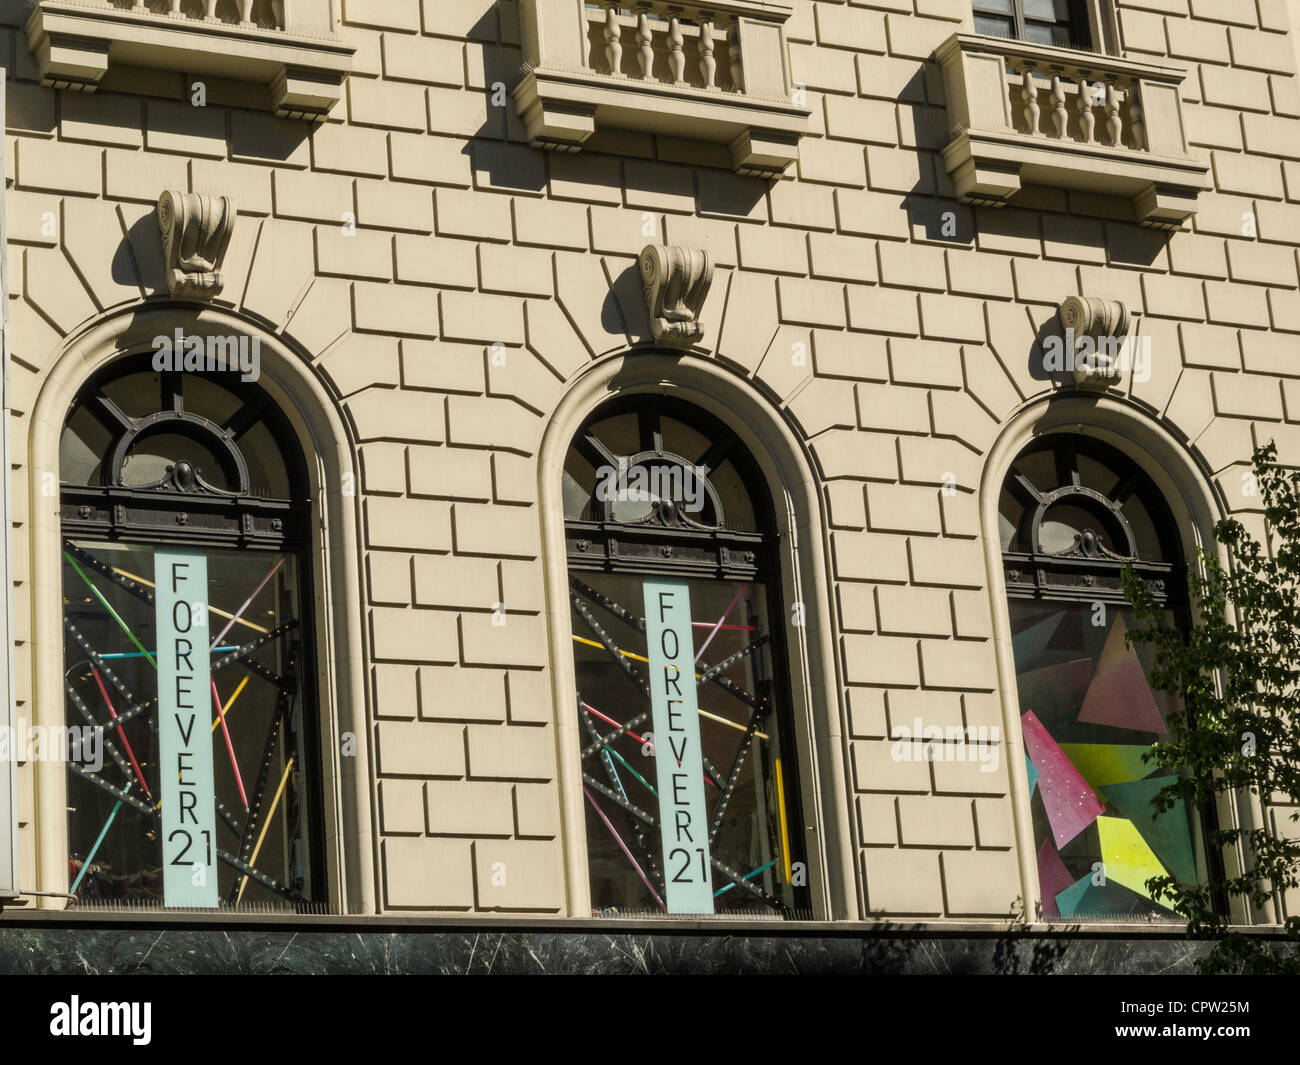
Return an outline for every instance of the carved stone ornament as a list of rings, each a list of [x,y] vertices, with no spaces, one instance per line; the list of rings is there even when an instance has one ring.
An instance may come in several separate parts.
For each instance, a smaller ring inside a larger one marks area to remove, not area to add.
[[[236,216],[232,198],[167,190],[162,193],[157,204],[157,216],[162,239],[168,286],[171,295],[178,298],[213,298],[221,292],[223,281],[220,269],[230,241]]]
[[[1070,296],[1059,307],[1059,317],[1065,333],[1066,355],[1070,358],[1075,382],[1082,388],[1103,389],[1119,384],[1123,369],[1123,350],[1129,327],[1129,312],[1122,302],[1088,297]]]
[[[704,332],[698,317],[713,280],[713,261],[707,252],[678,246],[648,245],[642,251],[639,260],[654,340],[661,345],[688,347],[700,340]]]

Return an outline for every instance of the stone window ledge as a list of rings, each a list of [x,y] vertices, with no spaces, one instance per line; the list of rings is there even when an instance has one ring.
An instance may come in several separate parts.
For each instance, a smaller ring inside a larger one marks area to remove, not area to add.
[[[1135,221],[1153,228],[1179,229],[1195,212],[1198,193],[1208,188],[1208,166],[1191,156],[1187,144],[1179,88],[1187,72],[1180,67],[968,34],[954,34],[934,54],[943,67],[949,107],[950,138],[942,155],[962,201],[996,207],[1011,201],[1025,183],[1091,192],[1130,200]]]
[[[68,0],[44,0],[34,10],[25,27],[29,49],[37,63],[43,85],[93,93],[112,62],[259,83],[268,86],[277,116],[322,120],[341,97],[343,80],[351,68],[355,48],[321,27],[314,32],[275,29],[166,15],[89,0],[77,4]]]
[[[668,3],[586,5],[582,0],[522,0],[527,73],[513,93],[532,144],[553,150],[578,151],[599,127],[657,133],[729,145],[733,167],[740,173],[768,177],[790,177],[801,136],[809,131],[810,108],[794,101],[783,25],[793,11],[789,4],[772,0],[718,0],[710,4]]]

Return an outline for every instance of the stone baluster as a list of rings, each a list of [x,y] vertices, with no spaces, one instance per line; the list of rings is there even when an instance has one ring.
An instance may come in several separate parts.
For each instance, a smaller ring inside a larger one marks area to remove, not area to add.
[[[217,0],[205,0],[204,7],[204,20],[208,22],[213,22],[217,21],[215,12]]]
[[[1078,81],[1078,96],[1076,104],[1080,117],[1080,126],[1085,143],[1095,143],[1095,126],[1096,118],[1093,112],[1092,93],[1092,88],[1086,77],[1081,76]]]
[[[605,53],[610,73],[614,75],[620,75],[623,50],[621,39],[621,26],[618,19],[618,7],[614,5],[607,6],[604,31],[605,47]]]
[[[669,23],[669,65],[674,85],[685,85],[685,75],[686,61],[684,47],[684,39],[679,17],[676,13],[677,9],[669,9],[675,13],[670,14]]]
[[[1121,146],[1122,130],[1122,119],[1120,113],[1120,100],[1118,91],[1114,81],[1107,83],[1105,94],[1105,101],[1107,132],[1110,146]]]
[[[253,0],[238,0],[239,15],[240,25],[247,27],[253,25],[252,18],[252,14]]]
[[[1031,135],[1037,135],[1039,131],[1039,125],[1041,114],[1041,108],[1038,102],[1038,91],[1030,69],[1025,69],[1022,74],[1020,95],[1024,104],[1023,113]]]
[[[1149,146],[1146,136],[1145,123],[1140,90],[1136,83],[1129,87],[1128,96],[1132,132],[1135,145],[1139,150],[1148,150]]]
[[[739,17],[733,17],[728,37],[729,45],[730,71],[733,89],[738,92],[743,92],[744,88],[743,79],[743,63],[740,38],[740,22]]]
[[[713,25],[712,21],[706,18],[699,23],[699,31],[700,73],[706,88],[711,89],[716,87],[717,62],[714,52]]]
[[[169,17],[174,18],[182,18],[182,13],[180,9],[180,0],[170,0],[170,6],[168,12]]]
[[[638,60],[642,78],[647,80],[652,77],[654,55],[653,48],[653,36],[649,20],[649,10],[643,6],[637,13]]]
[[[1065,139],[1068,125],[1068,111],[1066,107],[1066,94],[1063,81],[1059,73],[1052,76],[1051,100],[1053,105],[1053,122],[1057,139]]]

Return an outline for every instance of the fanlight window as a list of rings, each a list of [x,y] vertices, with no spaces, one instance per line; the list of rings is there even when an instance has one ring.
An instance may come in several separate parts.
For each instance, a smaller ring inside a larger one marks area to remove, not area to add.
[[[1019,703],[1043,917],[1050,919],[1178,919],[1163,903],[1154,902],[1144,885],[1150,877],[1169,874],[1188,884],[1208,880],[1204,824],[1181,804],[1155,819],[1150,800],[1169,780],[1169,774],[1143,762],[1142,755],[1166,734],[1171,716],[1184,712],[1178,701],[1152,690],[1147,679],[1153,661],[1146,647],[1126,645],[1125,635],[1134,622],[1122,594],[1121,569],[1130,565],[1166,609],[1169,624],[1184,624],[1185,576],[1169,512],[1149,476],[1118,450],[1072,437],[1047,437],[1019,455],[1005,481],[999,511]]]
[[[766,486],[747,450],[723,424],[696,409],[655,395],[616,401],[598,410],[580,430],[568,455],[563,476],[574,649],[592,907],[596,914],[639,912],[696,914],[744,911],[789,916],[810,909],[800,793],[786,679],[776,533]]]
[[[154,373],[146,355],[121,360],[86,384],[67,417],[61,443],[65,695],[68,728],[101,733],[99,756],[69,760],[68,801],[70,889],[81,905],[300,909],[324,903],[316,723],[309,621],[302,608],[311,601],[305,548],[311,511],[303,455],[282,413],[260,389],[232,374]]]

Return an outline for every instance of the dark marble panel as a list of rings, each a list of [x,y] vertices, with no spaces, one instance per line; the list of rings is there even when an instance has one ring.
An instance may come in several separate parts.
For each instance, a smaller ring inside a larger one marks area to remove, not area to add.
[[[32,974],[263,974],[267,973],[384,974],[507,973],[662,974],[782,973],[787,974],[1189,974],[1206,946],[1168,937],[1153,938],[1022,933],[949,935],[867,932],[854,934],[707,932],[553,930],[493,928],[311,927],[299,931],[278,927],[230,928],[177,924],[129,927],[25,921],[0,925],[0,972]]]

